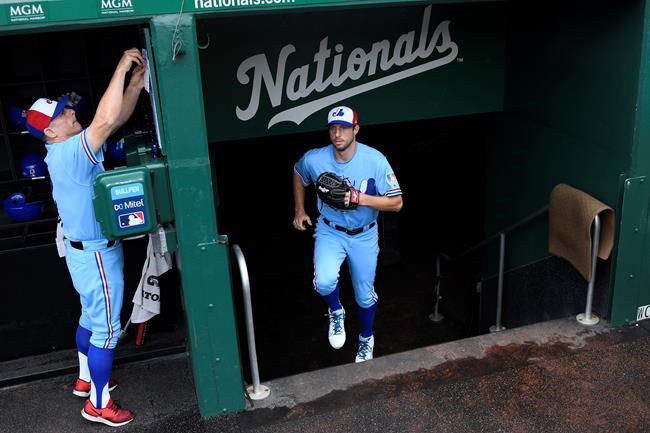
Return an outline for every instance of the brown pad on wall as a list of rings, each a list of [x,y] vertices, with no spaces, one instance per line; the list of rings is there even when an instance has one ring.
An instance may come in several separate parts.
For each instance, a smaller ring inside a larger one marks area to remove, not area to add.
[[[600,215],[601,225],[601,231],[598,254],[601,259],[607,259],[610,255],[614,244],[615,216],[613,209],[600,201],[585,193],[566,184],[558,184],[551,193],[549,203],[549,252],[569,261],[588,282],[591,278],[591,256],[592,246],[591,227],[596,215]]]

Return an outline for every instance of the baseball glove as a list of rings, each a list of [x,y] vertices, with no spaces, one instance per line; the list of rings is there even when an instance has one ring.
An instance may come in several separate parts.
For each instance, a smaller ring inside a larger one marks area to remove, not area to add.
[[[351,210],[357,208],[359,200],[359,191],[352,186],[348,179],[339,176],[332,172],[324,172],[317,177],[316,186],[316,190],[318,195],[322,202],[336,209],[343,210]],[[349,192],[349,198],[345,198]]]

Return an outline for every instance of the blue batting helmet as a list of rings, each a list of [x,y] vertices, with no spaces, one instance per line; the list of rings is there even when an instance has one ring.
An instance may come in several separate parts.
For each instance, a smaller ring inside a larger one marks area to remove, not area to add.
[[[126,161],[126,154],[124,146],[124,140],[122,137],[121,139],[108,141],[106,143],[106,150],[108,154],[113,161]]]
[[[7,214],[12,220],[21,222],[22,221],[30,221],[36,219],[42,215],[45,205],[44,201],[27,202],[27,196],[21,192],[17,192],[10,195],[4,202],[4,209]]]
[[[20,162],[20,166],[21,176],[31,178],[45,176],[47,172],[47,167],[45,163],[43,158],[38,154],[34,153],[29,153],[22,158]]]

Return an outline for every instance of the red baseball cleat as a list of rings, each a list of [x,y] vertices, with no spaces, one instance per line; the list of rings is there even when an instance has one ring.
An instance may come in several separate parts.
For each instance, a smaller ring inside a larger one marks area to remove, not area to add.
[[[112,427],[118,427],[127,424],[135,419],[135,414],[131,411],[121,407],[114,401],[110,399],[106,407],[102,409],[98,409],[94,407],[94,405],[87,399],[85,405],[81,412],[82,417],[90,421],[105,424]]]
[[[91,383],[83,380],[79,378],[77,378],[74,385],[73,390],[73,394],[80,397],[87,398],[90,396],[91,387]],[[117,382],[111,378],[109,380],[109,384],[108,388],[109,392],[114,390],[117,386]]]

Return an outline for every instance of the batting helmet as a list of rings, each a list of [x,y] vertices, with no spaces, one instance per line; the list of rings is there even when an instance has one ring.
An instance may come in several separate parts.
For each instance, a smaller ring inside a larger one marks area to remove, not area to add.
[[[110,158],[114,161],[125,161],[126,155],[124,145],[124,139],[122,138],[115,141],[111,140],[106,142],[106,150]]]
[[[21,176],[31,178],[45,176],[47,172],[47,167],[45,163],[43,158],[38,154],[34,153],[29,153],[22,158],[20,162],[20,166]]]
[[[45,201],[40,201],[28,202],[28,195],[21,191],[11,194],[4,202],[4,210],[12,220],[20,222],[25,221],[30,221],[36,219],[42,215],[45,205]]]

